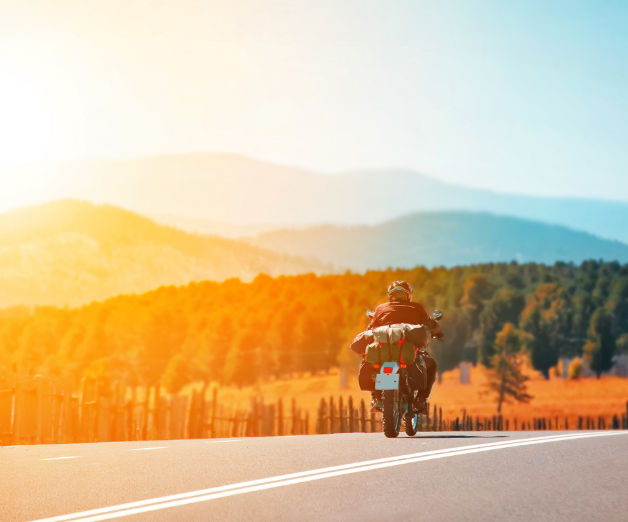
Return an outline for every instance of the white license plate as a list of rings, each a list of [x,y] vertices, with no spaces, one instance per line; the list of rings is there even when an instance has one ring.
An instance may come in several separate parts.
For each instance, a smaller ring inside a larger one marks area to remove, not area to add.
[[[380,373],[376,374],[375,387],[376,390],[399,390],[399,374],[395,373],[387,374]]]

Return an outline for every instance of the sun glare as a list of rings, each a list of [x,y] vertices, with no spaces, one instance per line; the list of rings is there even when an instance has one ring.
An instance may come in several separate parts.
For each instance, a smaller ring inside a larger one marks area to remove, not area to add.
[[[0,168],[0,179],[2,186],[0,193],[0,212],[33,202],[42,186],[42,175],[35,172],[16,172],[11,165],[35,162],[48,159],[54,155],[52,141],[54,137],[54,125],[51,107],[47,103],[41,85],[4,72],[0,88]]]
[[[53,135],[53,124],[51,110],[47,105],[41,91],[42,86],[33,85],[33,83],[4,73],[0,88],[0,138],[2,145],[1,164],[36,161],[47,157],[51,152],[51,142]]]

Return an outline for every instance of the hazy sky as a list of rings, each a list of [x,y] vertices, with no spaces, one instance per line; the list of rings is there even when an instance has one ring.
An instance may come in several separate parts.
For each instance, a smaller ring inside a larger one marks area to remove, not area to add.
[[[133,0],[71,1],[0,0],[0,165],[45,160],[146,155],[196,151],[234,152],[326,171],[389,166],[409,167],[444,180],[512,192],[628,199],[628,2],[624,1],[396,1],[147,1]]]

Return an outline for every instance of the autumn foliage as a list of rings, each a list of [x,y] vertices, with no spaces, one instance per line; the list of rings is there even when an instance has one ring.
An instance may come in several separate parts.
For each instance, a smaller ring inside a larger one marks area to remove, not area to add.
[[[7,372],[88,377],[130,384],[161,384],[174,393],[190,382],[212,381],[241,387],[302,372],[323,373],[340,364],[353,369],[358,362],[346,348],[352,337],[366,325],[365,311],[385,299],[385,288],[393,279],[406,279],[415,287],[415,298],[429,309],[437,307],[445,312],[443,327],[447,339],[432,348],[442,371],[454,368],[461,360],[484,361],[489,367],[499,347],[495,338],[508,322],[526,333],[522,349],[529,353],[533,366],[545,375],[561,356],[585,356],[596,373],[608,370],[610,358],[628,331],[628,265],[590,261],[579,266],[561,263],[551,266],[532,264],[491,264],[451,268],[372,271],[363,274],[282,276],[274,278],[261,274],[248,284],[235,279],[160,288],[140,295],[124,295],[74,309],[50,307],[16,307],[0,311],[0,368]]]

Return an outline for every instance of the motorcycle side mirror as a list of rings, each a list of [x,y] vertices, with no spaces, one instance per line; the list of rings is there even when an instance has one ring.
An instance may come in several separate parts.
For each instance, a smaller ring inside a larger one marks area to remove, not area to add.
[[[443,317],[443,312],[437,309],[433,311],[433,319],[437,321],[440,321]]]
[[[369,318],[373,318],[374,316],[374,311],[370,310],[367,310],[366,312],[366,316]]]

